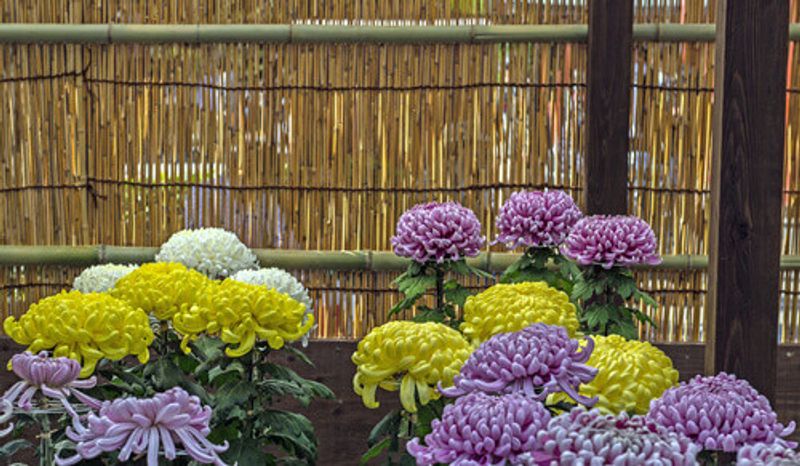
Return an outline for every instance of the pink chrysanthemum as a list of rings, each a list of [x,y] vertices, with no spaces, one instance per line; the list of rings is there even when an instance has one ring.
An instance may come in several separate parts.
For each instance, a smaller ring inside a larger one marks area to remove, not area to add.
[[[575,407],[572,411],[552,419],[545,429],[538,433],[536,442],[537,449],[522,457],[516,464],[534,466],[610,465],[629,466],[638,465],[659,466],[668,466],[695,465],[699,448],[688,439],[660,427],[641,416],[629,416],[625,413],[618,415],[603,415],[597,410],[586,411]]]
[[[587,344],[582,349],[579,340],[571,339],[563,327],[536,323],[518,332],[498,334],[481,344],[469,358],[455,378],[453,387],[439,389],[446,396],[458,396],[474,391],[493,393],[507,393],[520,392],[537,400],[543,400],[551,393],[563,392],[583,404],[591,407],[597,399],[584,397],[578,394],[579,384],[590,382],[597,375],[597,370],[585,364],[592,352],[595,342],[587,337]]]
[[[14,428],[14,424],[10,422],[13,416],[13,404],[7,400],[0,398],[0,438],[7,436]],[[2,426],[7,423],[9,424],[4,427]]]
[[[502,206],[496,219],[496,223],[499,233],[494,243],[504,243],[511,249],[521,246],[530,247],[545,247],[550,248],[559,246],[565,239],[576,222],[581,218],[582,214],[571,197],[562,191],[538,191],[530,192],[521,191],[512,194]]]
[[[746,445],[737,451],[736,466],[796,466],[800,465],[800,452],[778,444],[765,444]]]
[[[411,440],[407,445],[408,452],[415,457],[418,465],[427,466],[441,463],[456,466],[519,464],[516,457],[535,448],[536,433],[544,427],[550,419],[550,415],[542,404],[519,393],[505,395],[497,397],[480,392],[474,392],[457,399],[455,403],[446,406],[440,420],[434,420],[431,425],[433,431],[425,437],[425,446],[421,445],[418,438]]]
[[[397,224],[395,236],[391,240],[396,255],[406,257],[420,263],[432,262],[441,263],[446,260],[456,261],[468,257],[477,256],[485,240],[481,233],[481,225],[474,213],[457,202],[431,203],[417,205],[402,214]]]
[[[17,354],[11,357],[12,370],[21,380],[10,387],[3,396],[5,400],[11,403],[17,402],[17,406],[24,410],[31,410],[33,406],[33,397],[39,391],[45,396],[59,401],[70,416],[77,417],[77,413],[69,400],[72,395],[85,405],[95,409],[99,408],[101,403],[97,400],[81,392],[81,389],[93,388],[96,384],[96,378],[92,377],[82,380],[77,380],[82,368],[76,360],[64,357],[49,357],[47,352],[43,351],[36,355],[26,352]]]
[[[56,457],[56,465],[67,466],[76,464],[83,460],[95,458],[106,452],[119,451],[118,459],[123,462],[127,461],[134,455],[147,454],[147,466],[158,466],[158,457],[163,446],[163,456],[169,460],[174,460],[178,452],[177,444],[181,444],[187,455],[199,463],[225,466],[218,454],[228,449],[227,441],[223,446],[213,445],[206,437],[210,433],[209,422],[212,412],[210,407],[202,405],[197,396],[191,396],[181,388],[176,387],[147,399],[127,398],[117,399],[111,402],[104,402],[98,414],[90,413],[88,417],[88,428],[75,421],[74,428],[67,428],[67,436],[76,443],[76,454],[67,458]]]
[[[782,439],[792,433],[795,427],[794,422],[785,427],[778,422],[776,414],[765,397],[761,395],[746,381],[724,372],[712,377],[697,376],[691,380],[669,389],[658,399],[652,401],[647,418],[672,431],[685,435],[703,449],[734,452],[745,445],[759,443],[778,443],[793,449],[797,444]]]
[[[627,266],[643,264],[656,265],[660,263],[661,259],[657,252],[656,238],[652,229],[645,221],[633,216],[606,216],[598,215],[583,218],[577,222],[560,249],[563,255],[581,265],[589,265],[596,264],[608,269],[614,266]]]

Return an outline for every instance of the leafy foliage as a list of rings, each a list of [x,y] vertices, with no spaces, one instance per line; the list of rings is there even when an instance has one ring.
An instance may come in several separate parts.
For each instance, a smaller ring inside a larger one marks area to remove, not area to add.
[[[188,355],[179,350],[179,339],[172,331],[164,329],[158,336],[154,349],[157,356],[145,365],[116,363],[105,361],[98,369],[99,374],[110,382],[97,389],[103,400],[128,395],[141,397],[148,396],[175,386],[180,386],[213,408],[212,431],[208,438],[215,443],[230,442],[230,449],[221,456],[232,465],[236,462],[241,466],[269,465],[314,464],[317,456],[317,443],[311,422],[302,415],[271,408],[272,404],[288,397],[296,400],[303,406],[307,406],[315,399],[334,399],[334,393],[321,383],[303,378],[290,368],[277,364],[269,359],[270,349],[266,344],[259,344],[243,358],[228,358],[224,352],[224,343],[218,339],[206,337],[199,339],[191,345],[193,351]],[[313,366],[311,362],[300,350],[286,346],[283,351],[291,352],[299,360]],[[283,451],[281,456],[276,455],[276,450]]]
[[[544,281],[550,286],[571,295],[574,283],[580,278],[580,271],[576,265],[562,256],[555,248],[528,248],[522,257],[505,270],[500,279],[500,283],[515,283],[535,281]]]
[[[430,321],[448,324],[456,328],[460,322],[457,318],[456,308],[464,305],[465,301],[472,293],[455,279],[447,276],[460,275],[466,276],[473,275],[485,278],[493,278],[489,274],[468,264],[463,259],[459,261],[446,261],[440,264],[431,262],[423,264],[412,262],[406,272],[400,275],[394,282],[404,297],[390,311],[390,316],[404,311],[412,309],[416,306],[417,313],[413,320],[419,322],[426,322]],[[418,304],[419,300],[428,293],[434,293],[437,304],[433,307]]]
[[[630,270],[622,267],[614,267],[608,270],[598,266],[590,266],[584,273],[580,275],[572,290],[571,299],[583,303],[583,309],[580,316],[582,328],[587,333],[604,335],[617,334],[629,339],[635,339],[637,335],[637,323],[649,324],[655,326],[655,322],[634,305],[638,302],[642,302],[650,306],[657,306],[656,301],[646,293],[638,289],[637,283]]]

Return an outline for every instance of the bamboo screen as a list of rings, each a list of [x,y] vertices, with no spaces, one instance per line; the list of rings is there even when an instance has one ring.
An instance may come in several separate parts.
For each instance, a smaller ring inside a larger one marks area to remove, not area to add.
[[[157,246],[179,229],[214,225],[233,230],[251,247],[342,250],[363,249],[388,250],[395,222],[404,210],[421,201],[454,199],[476,211],[490,239],[494,236],[493,218],[504,199],[516,189],[546,187],[563,189],[580,199],[585,125],[584,115],[586,46],[575,44],[425,45],[171,45],[4,45],[0,51],[0,244],[97,244]],[[644,217],[656,230],[663,254],[707,254],[714,46],[706,43],[639,43],[634,48],[630,162],[630,212]],[[282,1],[265,8],[263,0],[167,1],[82,1],[17,0],[2,3],[1,22],[238,23],[343,22],[359,24],[517,24],[586,22],[587,10],[583,1]],[[297,271],[316,299],[320,338],[357,338],[384,319],[396,296],[388,273]],[[640,273],[644,286],[654,292],[662,307],[650,311],[660,326],[644,336],[658,341],[701,341],[706,274],[689,270]],[[79,268],[50,266],[0,268],[2,314],[19,314],[39,298],[68,287]],[[800,147],[798,91],[787,92],[787,138],[784,254],[799,254]],[[636,22],[713,22],[715,6],[704,1],[640,1],[636,5]],[[794,271],[782,273],[781,340],[800,342],[799,276]],[[789,86],[798,89],[798,55],[791,44]],[[792,21],[798,21],[798,2],[793,2]]]

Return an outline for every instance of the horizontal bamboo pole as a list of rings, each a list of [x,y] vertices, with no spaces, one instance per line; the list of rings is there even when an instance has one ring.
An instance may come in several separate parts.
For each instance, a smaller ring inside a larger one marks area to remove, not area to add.
[[[103,44],[126,43],[350,43],[472,43],[549,42],[586,42],[588,34],[587,24],[561,25],[483,25],[461,26],[373,26],[285,24],[66,24],[40,23],[0,23],[0,43],[28,44],[33,43],[84,43]],[[715,25],[711,23],[685,24],[659,24],[645,23],[633,25],[633,40],[643,42],[713,42],[715,38]],[[790,24],[789,38],[793,41],[800,41],[800,23]]]
[[[87,246],[32,246],[0,245],[0,266],[37,265],[85,266],[106,263],[141,263],[153,261],[159,248],[153,247],[126,247],[99,245]],[[255,249],[254,252],[262,265],[292,270],[371,271],[402,271],[408,266],[409,260],[399,257],[388,251],[317,251],[274,249]],[[655,266],[642,266],[643,269],[658,270],[676,269],[697,270],[708,268],[708,260],[706,256],[692,255],[670,255],[663,258],[662,264]],[[470,264],[485,271],[494,272],[501,272],[520,257],[518,253],[482,253],[468,260]],[[781,261],[781,269],[800,269],[800,256],[782,256]]]

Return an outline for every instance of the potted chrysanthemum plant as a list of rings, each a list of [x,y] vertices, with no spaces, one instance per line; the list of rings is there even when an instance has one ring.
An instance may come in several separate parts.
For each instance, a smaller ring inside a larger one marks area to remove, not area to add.
[[[582,272],[572,291],[571,297],[582,304],[581,319],[582,328],[586,333],[604,335],[617,334],[629,339],[637,338],[637,323],[656,324],[636,306],[639,301],[654,307],[658,304],[648,294],[639,289],[630,267],[637,265],[656,265],[661,262],[654,232],[646,222],[636,216],[609,216],[598,215],[583,218],[577,222],[560,248],[562,254],[582,267]]]
[[[456,306],[462,306],[470,293],[450,274],[463,275],[474,275],[487,278],[492,276],[468,264],[465,258],[477,256],[486,239],[481,234],[481,225],[474,213],[456,202],[418,204],[402,214],[396,226],[396,234],[391,239],[395,254],[412,259],[407,271],[394,280],[403,297],[390,311],[392,315],[416,307],[416,314],[413,319],[419,322],[431,321],[444,323],[456,327],[460,323],[456,315]],[[432,307],[419,302],[423,296],[432,291],[435,296],[435,303]]]
[[[446,399],[442,397],[439,388],[452,386],[454,378],[472,350],[470,343],[457,331],[441,323],[431,322],[391,321],[374,329],[359,342],[357,350],[351,357],[357,369],[353,381],[354,390],[361,396],[365,406],[371,409],[380,408],[375,395],[379,388],[388,391],[399,391],[400,408],[388,411],[384,417],[372,430],[367,441],[369,449],[362,457],[362,464],[383,455],[389,465],[410,464],[411,458],[403,448],[403,444],[412,438],[427,435],[431,430],[431,421],[441,415]]]
[[[500,278],[500,283],[513,283],[541,281],[569,295],[580,272],[573,262],[569,261],[560,254],[559,247],[567,237],[572,228],[583,215],[572,198],[562,191],[522,191],[511,194],[502,206],[496,220],[498,234],[493,244],[504,244],[510,251],[522,246],[526,250],[518,260],[506,269]]]

